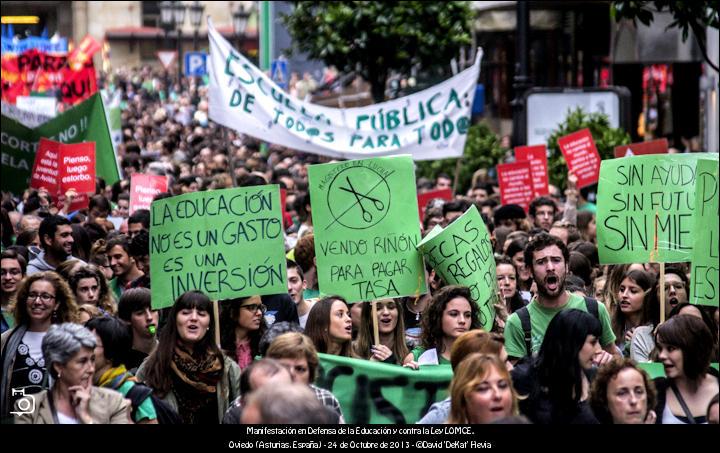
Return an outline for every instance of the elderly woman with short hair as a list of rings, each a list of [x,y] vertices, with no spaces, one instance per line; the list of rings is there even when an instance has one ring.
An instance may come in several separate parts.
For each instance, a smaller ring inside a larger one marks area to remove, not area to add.
[[[95,335],[82,326],[70,322],[51,326],[42,341],[43,356],[49,372],[54,379],[54,383],[51,388],[34,395],[35,402],[33,410],[26,410],[21,398],[15,405],[15,424],[130,424],[130,402],[119,393],[113,390],[92,386],[95,367],[94,351],[96,344]]]

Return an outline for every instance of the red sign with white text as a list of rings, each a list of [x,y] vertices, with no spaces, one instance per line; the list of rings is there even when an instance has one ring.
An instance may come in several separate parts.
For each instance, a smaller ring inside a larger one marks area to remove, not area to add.
[[[60,192],[63,194],[69,190],[74,190],[79,194],[85,193],[90,194],[95,193],[96,186],[95,173],[96,169],[95,148],[95,142],[84,142],[75,144],[63,144],[60,148]]]
[[[525,161],[529,161],[531,165],[531,170],[533,182],[534,198],[549,194],[548,182],[548,169],[546,147],[545,145],[536,145],[532,146],[521,146],[515,148],[515,157],[517,162]]]
[[[614,147],[614,156],[617,158],[627,157],[635,155],[660,154],[668,153],[669,146],[666,138],[659,139],[645,142],[634,143],[626,145],[622,145]]]
[[[154,198],[157,194],[168,191],[168,178],[165,176],[145,174],[139,174],[135,173],[131,177],[130,216],[138,209],[149,209]]]
[[[95,193],[96,160],[94,142],[84,142],[76,144],[64,144],[41,137],[31,175],[30,188],[45,189],[57,201],[55,205],[62,209],[65,199],[65,193],[73,189],[77,194],[70,205],[69,212],[88,207],[89,201],[89,195]]]
[[[500,186],[502,205],[515,204],[522,206],[526,213],[528,211],[530,202],[532,201],[534,193],[532,181],[532,176],[531,163],[527,161],[514,162],[516,163],[501,164],[497,165],[498,179]]]
[[[601,159],[598,152],[589,129],[586,128],[565,136],[558,138],[558,144],[570,171],[574,173],[578,180],[577,187],[581,188],[598,183]]]
[[[30,184],[30,188],[47,190],[52,196],[56,196],[58,191],[58,159],[61,143],[46,139],[41,137],[38,147],[31,175]]]
[[[434,190],[417,195],[420,221],[423,222],[427,203],[433,199],[442,199],[448,201],[453,200],[453,194],[452,189],[442,189],[438,190]]]

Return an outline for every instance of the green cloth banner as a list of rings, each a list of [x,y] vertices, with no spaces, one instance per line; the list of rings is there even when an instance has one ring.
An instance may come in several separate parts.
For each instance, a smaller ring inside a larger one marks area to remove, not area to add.
[[[492,245],[488,231],[476,207],[474,205],[445,229],[437,225],[418,245],[419,249],[439,276],[448,284],[469,286],[472,298],[480,306],[480,319],[483,329],[490,331],[494,321],[494,303],[497,284],[496,277],[496,266],[493,254]]]
[[[153,202],[151,208],[150,247],[152,290],[152,304],[155,309],[171,306],[180,295],[191,290],[200,290],[214,300],[234,298],[243,296],[287,293],[286,263],[281,213],[279,185],[266,185],[186,194]]]
[[[611,264],[661,262],[669,263],[690,261],[693,244],[693,225],[694,221],[696,165],[699,159],[718,159],[717,154],[704,153],[643,155],[601,161],[597,207],[597,233],[600,264]]]
[[[3,191],[9,191],[19,195],[29,187],[29,181],[39,140],[43,137],[64,143],[73,144],[83,142],[95,142],[96,152],[96,175],[103,178],[109,186],[121,179],[100,94],[96,93],[88,99],[36,128],[31,129],[8,117],[2,115],[0,149],[2,153],[2,182],[0,186]]]
[[[414,165],[410,156],[396,156],[310,166],[308,170],[313,213],[314,235],[319,287],[322,293],[343,296],[349,302],[367,301],[411,295],[416,296],[427,292],[422,257],[415,247],[420,239],[420,224],[418,215]]]
[[[720,267],[719,250],[719,224],[718,161],[706,160],[702,159],[697,161],[695,200],[695,221],[693,234],[694,244],[692,255],[691,274],[691,287],[689,293],[690,302],[695,304],[716,306],[720,306],[720,288],[719,271]]]
[[[426,366],[416,370],[400,366],[319,353],[320,367],[317,385],[332,392],[339,400],[346,422],[350,424],[403,424],[414,423],[424,416],[431,405],[436,402],[445,399],[448,395],[447,391],[453,376],[451,365]]]

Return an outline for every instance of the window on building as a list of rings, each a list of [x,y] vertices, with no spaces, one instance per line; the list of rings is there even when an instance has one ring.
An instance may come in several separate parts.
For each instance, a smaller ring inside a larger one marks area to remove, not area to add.
[[[160,27],[160,9],[158,1],[141,1],[142,9],[142,25],[146,27]]]

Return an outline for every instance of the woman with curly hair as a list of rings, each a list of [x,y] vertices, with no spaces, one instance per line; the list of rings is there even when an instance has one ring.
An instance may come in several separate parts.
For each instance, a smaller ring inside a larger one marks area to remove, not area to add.
[[[78,309],[73,294],[65,281],[56,272],[48,271],[35,273],[22,281],[18,288],[14,310],[16,327],[2,334],[1,346],[2,352],[2,379],[0,383],[0,412],[3,419],[9,416],[15,402],[22,394],[11,394],[11,389],[23,389],[26,395],[37,393],[48,388],[47,370],[42,351],[42,341],[51,325],[67,322],[76,322]]]
[[[221,347],[226,355],[235,359],[241,370],[245,369],[259,353],[259,346],[260,340],[267,329],[264,317],[267,308],[262,304],[260,296],[252,296],[236,299],[223,301],[221,305],[220,324]]]
[[[114,315],[117,311],[114,299],[104,275],[99,268],[93,265],[82,265],[71,274],[69,280],[70,287],[75,295],[78,304],[89,304],[97,306],[103,315]]]
[[[612,360],[600,368],[592,384],[590,394],[590,404],[597,419],[604,424],[654,424],[656,419],[654,409],[656,402],[656,391],[653,382],[645,371],[638,367],[633,360],[625,358]]]
[[[454,285],[444,287],[435,295],[426,312],[422,322],[422,329],[421,346],[414,349],[403,361],[404,366],[416,368],[420,365],[439,364],[449,364],[451,347],[457,338],[467,331],[480,328],[479,309],[477,305],[471,301],[470,291],[467,287]]]
[[[240,371],[235,361],[223,354],[214,341],[216,325],[211,315],[212,301],[200,291],[189,291],[180,296],[170,310],[167,323],[161,331],[158,345],[154,352],[142,363],[136,375],[138,379],[154,389],[157,395],[177,411],[185,424],[220,424],[231,401],[239,396],[239,383]]]

